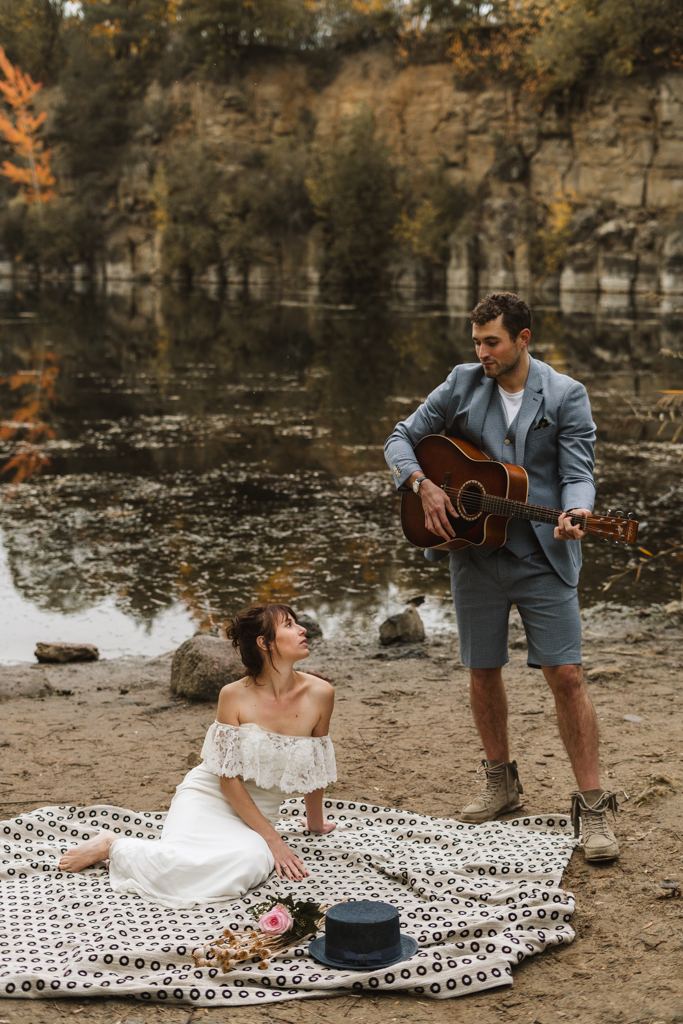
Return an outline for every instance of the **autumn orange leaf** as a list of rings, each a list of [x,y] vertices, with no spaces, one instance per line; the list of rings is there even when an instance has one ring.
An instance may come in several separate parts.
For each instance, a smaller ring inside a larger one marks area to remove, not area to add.
[[[32,108],[35,97],[42,87],[40,83],[34,82],[29,74],[25,74],[11,63],[0,45],[0,68],[4,74],[5,80],[0,79],[0,92],[11,109],[12,116],[0,109],[0,132],[12,146],[16,154],[25,162],[26,166],[19,166],[5,159],[0,169],[0,173],[22,188],[26,203],[41,203],[51,200],[56,195],[53,187],[56,181],[50,169],[51,151],[45,147],[38,134],[47,116],[46,112],[35,114]]]

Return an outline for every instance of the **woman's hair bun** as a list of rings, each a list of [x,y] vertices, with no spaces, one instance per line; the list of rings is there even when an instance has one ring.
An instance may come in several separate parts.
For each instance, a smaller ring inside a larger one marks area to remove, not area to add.
[[[272,664],[272,649],[277,650],[275,639],[278,624],[290,616],[297,621],[296,613],[289,606],[282,604],[258,604],[241,611],[225,622],[226,635],[235,649],[239,650],[241,659],[249,676],[255,680],[263,668],[266,655]],[[259,645],[257,640],[261,637],[265,640],[265,652]]]

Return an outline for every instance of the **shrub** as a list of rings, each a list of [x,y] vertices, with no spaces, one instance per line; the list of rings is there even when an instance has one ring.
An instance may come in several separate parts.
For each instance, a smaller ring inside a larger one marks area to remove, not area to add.
[[[257,154],[256,166],[245,169],[232,180],[230,191],[223,195],[220,221],[222,253],[243,269],[256,260],[267,258],[280,259],[281,246],[287,236],[306,232],[312,225],[314,216],[306,185],[311,157],[304,130],[293,138],[277,140],[268,151]]]
[[[17,201],[10,204],[0,217],[0,233],[4,247],[11,257],[48,266],[61,266],[81,262],[90,263],[100,243],[100,224],[81,205],[69,198],[58,198],[45,205],[35,204],[29,206]]]
[[[464,216],[473,210],[476,204],[476,198],[466,186],[449,182],[444,168],[440,167],[433,174],[428,193],[417,206],[412,216],[405,210],[396,229],[396,237],[407,244],[415,255],[422,257],[432,264],[442,264],[448,260],[448,238]]]
[[[327,150],[318,153],[316,163],[307,184],[315,212],[323,222],[325,245],[325,278],[352,287],[372,287],[381,283],[394,242],[394,229],[400,213],[400,201],[396,180],[396,169],[385,141],[378,136],[374,116],[365,106],[355,117],[342,121],[340,135]]]
[[[536,234],[532,240],[531,249],[532,269],[536,277],[545,277],[559,272],[565,257],[570,236],[570,227],[574,211],[573,207],[566,197],[559,195],[555,201],[548,206],[544,225]]]
[[[161,260],[162,271],[168,275],[179,269],[190,276],[219,261],[220,255],[218,239],[218,213],[223,182],[218,168],[199,143],[187,143],[177,147],[168,158],[158,160],[151,192],[157,222],[162,231]]]

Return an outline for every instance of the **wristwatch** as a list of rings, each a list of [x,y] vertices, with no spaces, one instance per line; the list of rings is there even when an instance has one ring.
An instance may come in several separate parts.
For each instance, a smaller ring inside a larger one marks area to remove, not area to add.
[[[416,495],[419,494],[421,483],[428,478],[424,475],[419,477],[413,482],[412,487],[413,490]]]

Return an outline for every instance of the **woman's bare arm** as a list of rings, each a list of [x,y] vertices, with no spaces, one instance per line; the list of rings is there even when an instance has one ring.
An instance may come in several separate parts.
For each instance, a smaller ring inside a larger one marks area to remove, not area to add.
[[[325,819],[323,815],[323,803],[324,789],[321,788],[305,795],[306,816],[303,822],[310,831],[323,834],[329,833],[336,827],[335,823]],[[313,731],[312,736],[317,737],[327,736],[329,732],[329,725],[334,706],[334,690],[332,686],[323,682],[317,695],[320,702],[320,718]]]
[[[326,834],[332,831],[336,827],[335,823],[324,818],[323,811],[323,803],[324,789],[321,788],[305,795],[306,816],[303,820],[305,825],[310,831],[322,834]]]
[[[316,692],[315,697],[319,707],[319,712],[320,716],[317,723],[312,732],[312,737],[320,737],[328,735],[331,716],[334,708],[334,688],[328,682],[316,680],[315,687]]]
[[[273,826],[258,809],[239,778],[220,777],[219,781],[222,792],[228,801],[245,823],[265,840],[270,849],[274,859],[276,872],[281,879],[284,875],[291,880],[298,880],[309,875],[302,862],[294,854]]]

